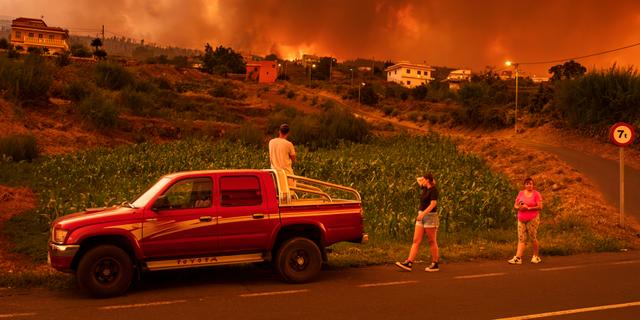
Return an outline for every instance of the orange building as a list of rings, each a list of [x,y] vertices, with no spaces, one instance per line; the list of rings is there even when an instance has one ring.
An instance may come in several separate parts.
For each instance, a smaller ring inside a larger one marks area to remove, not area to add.
[[[251,61],[246,64],[246,80],[257,81],[261,83],[273,83],[277,78],[278,74],[277,61]]]
[[[12,21],[10,37],[10,42],[15,46],[20,46],[26,50],[31,47],[35,47],[43,49],[47,48],[50,53],[65,51],[69,50],[69,34],[68,30],[57,27],[49,27],[43,20],[39,19],[25,18],[21,17]]]

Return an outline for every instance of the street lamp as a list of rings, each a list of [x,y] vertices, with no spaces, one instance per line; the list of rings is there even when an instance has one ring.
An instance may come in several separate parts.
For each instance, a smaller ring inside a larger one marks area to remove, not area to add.
[[[518,80],[519,74],[518,76],[519,67],[519,63],[509,61],[505,61],[505,65],[510,66],[514,65],[515,73],[515,104],[514,123],[514,127],[516,135],[518,133],[517,124],[518,101]]]
[[[353,87],[353,78],[354,72],[353,68],[348,69],[350,70],[351,74],[351,87]]]
[[[316,66],[316,64],[312,64],[309,68],[309,86],[311,86],[311,85],[312,75],[311,77],[312,69],[314,69]]]
[[[362,82],[360,86],[358,88],[358,106],[360,106],[361,102],[361,88],[367,84],[363,82]]]

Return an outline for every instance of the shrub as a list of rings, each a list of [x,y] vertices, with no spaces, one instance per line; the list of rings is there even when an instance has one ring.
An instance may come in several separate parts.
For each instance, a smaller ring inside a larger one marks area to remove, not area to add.
[[[322,109],[326,111],[331,109],[334,108],[338,107],[338,103],[335,101],[331,99],[327,99],[329,100],[325,100],[320,106]]]
[[[92,94],[81,101],[77,105],[78,112],[83,118],[91,122],[96,127],[99,129],[106,129],[113,128],[117,125],[118,115],[118,111],[113,102],[98,92],[93,92]]]
[[[128,71],[120,64],[111,62],[103,62],[98,63],[95,68],[94,75],[95,75],[96,83],[98,86],[112,90],[119,90],[127,86],[132,84],[134,81],[133,75]]]
[[[287,93],[286,97],[289,99],[294,99],[296,97],[296,93],[292,90],[289,90]]]
[[[387,116],[391,115],[394,110],[395,110],[393,106],[389,105],[384,105],[382,109],[383,113]]]
[[[71,62],[70,57],[70,53],[69,51],[65,51],[56,56],[55,62],[59,67],[63,67],[69,65]]]
[[[229,141],[240,143],[249,146],[253,146],[260,147],[264,145],[264,134],[257,128],[250,124],[245,124],[240,127],[230,131],[226,136]]]
[[[65,89],[64,96],[69,99],[75,101],[80,101],[92,94],[97,88],[90,82],[88,83],[84,81],[78,80],[73,80],[67,85]]]
[[[28,53],[31,54],[38,55],[42,55],[44,51],[41,48],[37,47],[28,47],[27,50]]]
[[[152,98],[146,93],[137,91],[131,88],[126,89],[121,91],[120,96],[120,101],[122,105],[130,109],[134,115],[150,115],[153,110],[154,102]]]
[[[374,89],[372,85],[366,85],[361,87],[360,98],[361,103],[368,105],[373,106],[377,104],[379,99],[377,94]]]
[[[159,89],[168,90],[173,90],[173,86],[171,82],[167,79],[164,77],[156,77],[152,79],[152,81]]]
[[[407,113],[407,118],[411,121],[416,122],[420,120],[420,121],[422,120],[422,116],[420,112],[416,111],[409,111],[411,112]]]
[[[577,128],[604,127],[619,121],[632,122],[640,120],[640,76],[636,70],[631,68],[622,69],[618,67],[613,67],[607,70],[589,73],[583,77],[573,80],[563,80],[555,87],[555,97],[556,103],[564,118],[572,126]]]
[[[0,155],[11,158],[14,161],[18,162],[24,160],[30,161],[38,157],[39,153],[35,137],[32,135],[12,135],[0,138]]]
[[[6,89],[11,96],[20,100],[30,100],[40,101],[48,99],[48,91],[52,83],[53,79],[51,75],[50,68],[44,59],[38,55],[29,54],[23,61],[17,61],[0,56],[0,89]]]
[[[91,57],[92,53],[88,47],[81,43],[73,43],[70,48],[71,54],[72,56],[77,57]]]
[[[221,97],[231,99],[238,100],[246,98],[246,94],[242,92],[238,85],[237,85],[231,81],[217,81],[212,85],[212,89],[209,92],[210,95],[214,97]]]
[[[423,84],[422,85],[415,87],[412,89],[411,90],[411,94],[414,100],[422,100],[426,99],[428,92],[427,86]]]
[[[9,49],[10,45],[7,39],[3,37],[4,38],[0,38],[0,49]]]

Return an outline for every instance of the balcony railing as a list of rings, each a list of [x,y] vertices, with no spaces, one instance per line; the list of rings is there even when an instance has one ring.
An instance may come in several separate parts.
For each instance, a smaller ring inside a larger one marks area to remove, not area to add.
[[[24,38],[23,36],[23,43],[26,45],[37,45],[44,46],[57,47],[61,47],[67,49],[69,48],[68,44],[65,40],[55,39],[42,38],[30,37],[25,36]]]

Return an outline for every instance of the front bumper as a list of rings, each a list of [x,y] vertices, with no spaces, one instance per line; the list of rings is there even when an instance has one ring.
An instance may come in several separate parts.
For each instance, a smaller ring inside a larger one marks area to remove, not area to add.
[[[80,248],[80,245],[61,245],[53,243],[49,243],[48,254],[48,264],[54,268],[60,271],[67,272],[72,272],[72,268],[71,268],[73,260]]]

